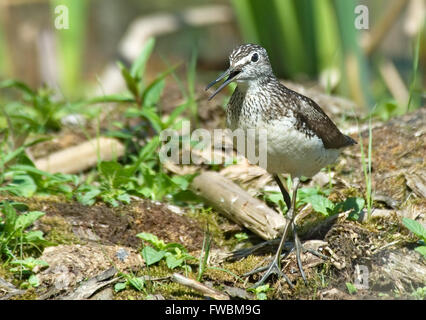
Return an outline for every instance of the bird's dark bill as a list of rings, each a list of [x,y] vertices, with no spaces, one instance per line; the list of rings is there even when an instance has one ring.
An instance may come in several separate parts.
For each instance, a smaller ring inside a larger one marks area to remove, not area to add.
[[[222,83],[218,88],[208,99],[209,101],[216,95],[225,87],[231,82],[233,81],[236,76],[241,72],[239,71],[230,71],[229,69],[226,71],[220,76],[215,80],[210,83],[206,88],[206,90],[207,90],[214,85],[220,81],[224,78],[229,75],[225,82]]]

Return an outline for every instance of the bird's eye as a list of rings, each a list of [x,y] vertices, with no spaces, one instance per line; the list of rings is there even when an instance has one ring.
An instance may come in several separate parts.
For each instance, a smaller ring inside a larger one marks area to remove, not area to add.
[[[258,53],[254,53],[251,57],[251,61],[253,62],[257,62],[259,58]]]

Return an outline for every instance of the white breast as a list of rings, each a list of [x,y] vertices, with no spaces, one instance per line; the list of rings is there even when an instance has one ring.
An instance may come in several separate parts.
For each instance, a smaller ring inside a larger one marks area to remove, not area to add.
[[[262,161],[264,165],[260,164],[263,167],[270,173],[289,173],[294,177],[298,177],[302,176],[310,177],[314,175],[324,167],[335,162],[340,153],[339,149],[326,149],[321,139],[316,136],[310,137],[295,128],[295,118],[282,118],[279,120],[274,120],[267,123],[263,122],[258,122],[254,127],[252,123],[239,123],[238,128],[247,131],[251,129],[264,129],[267,135],[265,140],[261,140],[261,144],[264,149],[259,148],[259,142],[258,135],[253,142],[248,141],[244,156],[251,160],[247,153],[247,149],[253,144],[255,144],[256,156],[259,157],[266,156],[266,161]],[[266,149],[266,153],[261,151]],[[266,147],[264,144],[266,139]],[[253,163],[258,165],[259,163]]]
[[[311,177],[324,167],[336,161],[340,151],[336,149],[326,149],[321,139],[316,136],[310,137],[295,128],[294,123],[290,118],[284,118],[280,120],[276,120],[265,126],[267,130],[267,157],[268,157],[266,170],[272,173],[289,173],[293,176],[302,176]]]

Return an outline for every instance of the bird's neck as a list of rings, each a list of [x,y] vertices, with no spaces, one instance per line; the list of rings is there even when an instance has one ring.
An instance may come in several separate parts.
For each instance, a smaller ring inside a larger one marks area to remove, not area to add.
[[[267,76],[256,78],[257,79],[238,81],[237,85],[240,92],[244,94],[255,94],[260,91],[264,90],[267,85],[276,78],[272,75],[273,76]]]

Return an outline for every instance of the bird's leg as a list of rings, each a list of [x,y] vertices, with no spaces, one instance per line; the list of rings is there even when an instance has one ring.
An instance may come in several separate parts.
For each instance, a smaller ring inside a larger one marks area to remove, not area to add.
[[[298,236],[295,223],[293,221],[293,225],[294,241],[294,246],[296,250],[296,256],[298,267],[300,271],[302,277],[305,283],[307,283],[306,277],[302,266],[302,262],[301,260],[300,253],[303,252],[303,253],[308,252],[320,258],[324,259],[328,259],[328,257],[323,254],[312,249],[306,249],[302,244],[299,237]]]
[[[288,192],[284,186],[281,180],[277,174],[274,174],[273,177],[279,187],[282,194],[285,202],[289,212],[292,206],[291,199]]]
[[[294,236],[294,245],[296,252],[296,258],[299,270],[303,279],[306,285],[307,282],[306,277],[304,272],[300,255],[301,252],[306,253],[304,252],[309,252],[314,255],[320,258],[324,259],[328,259],[328,257],[314,250],[304,248],[297,233],[296,226],[293,219],[292,227]]]
[[[295,221],[296,213],[295,209],[297,193],[299,187],[300,181],[297,177],[293,179],[293,194],[291,200],[287,191],[283,185],[280,179],[277,175],[273,175],[283,195],[284,200],[288,208],[287,217],[288,222],[285,227],[278,249],[272,261],[269,266],[258,268],[243,275],[247,276],[267,270],[260,280],[253,287],[257,287],[264,283],[270,275],[275,274],[284,277],[291,287],[294,288],[294,286],[286,275],[282,273],[280,263],[282,258],[287,256],[294,250],[296,250],[296,257],[298,266],[302,277],[305,283],[307,282],[305,274],[302,265],[300,254],[302,252],[309,252],[323,259],[327,259],[328,257],[314,250],[304,248],[297,233]],[[294,246],[288,253],[281,255],[284,245],[290,229],[292,229],[294,236]]]
[[[294,211],[296,200],[296,196],[298,187],[300,182],[299,178],[295,178],[293,181],[293,197],[290,202],[290,197],[287,191],[284,187],[277,174],[273,176],[279,186],[286,204],[289,209],[287,213],[287,219],[289,220],[284,229],[282,237],[276,253],[272,261],[268,267],[266,272],[262,277],[254,286],[255,287],[259,286],[265,282],[270,275],[276,274],[285,278],[289,285],[293,288],[293,285],[289,279],[281,270],[281,253],[286,239],[290,230],[293,226],[295,216]],[[247,274],[253,274],[265,270],[264,268],[261,268]]]
[[[326,260],[328,257],[314,250],[304,248],[298,236],[296,228],[295,219],[296,214],[295,207],[297,192],[298,187],[300,182],[298,178],[294,178],[297,180],[293,187],[293,194],[292,203],[290,206],[290,198],[287,192],[278,176],[274,174],[274,177],[282,193],[287,206],[292,208],[291,212],[294,216],[288,218],[292,220],[291,225],[294,236],[294,247],[296,251],[296,258],[299,269],[302,277],[305,283],[307,282],[306,277],[304,272],[300,255],[301,252],[308,252]],[[289,209],[289,213],[286,215],[289,215],[290,211]]]
[[[294,242],[296,250],[296,258],[299,269],[302,277],[305,283],[307,282],[306,277],[304,272],[300,255],[300,253],[303,249],[303,248],[297,233],[295,224],[293,222],[292,229],[293,227],[294,238]]]

